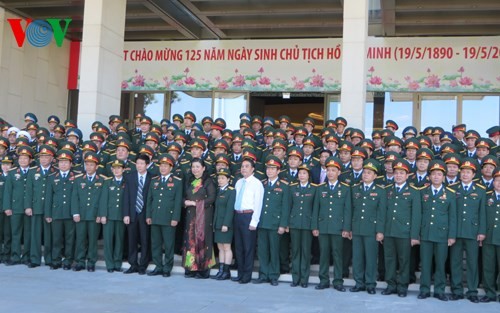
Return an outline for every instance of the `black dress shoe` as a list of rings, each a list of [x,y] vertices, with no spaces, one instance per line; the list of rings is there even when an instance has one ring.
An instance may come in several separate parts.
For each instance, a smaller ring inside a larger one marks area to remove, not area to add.
[[[155,268],[154,270],[147,273],[148,276],[156,276],[161,275],[163,274],[161,270]]]
[[[469,296],[468,299],[470,302],[475,303],[479,303],[479,298],[477,296],[473,295],[471,296]]]
[[[346,288],[344,286],[340,285],[336,285],[332,287],[334,288],[334,289],[340,292],[345,292],[346,290]]]
[[[302,283],[301,286],[303,288],[307,288],[308,287],[308,283]]]
[[[78,271],[76,272],[83,270],[84,268],[84,266],[78,265],[76,265],[73,269],[73,271]]]
[[[184,277],[187,278],[194,278],[196,276],[196,272],[187,270],[185,270],[185,272]]]
[[[241,284],[248,284],[251,280],[251,278],[243,278],[239,280],[238,283]]]
[[[357,292],[364,291],[367,289],[364,287],[360,287],[354,286],[356,287],[350,288],[350,292]]]
[[[71,265],[65,264],[67,265],[63,265],[63,270],[71,270]],[[60,265],[59,266],[60,268]]]
[[[403,298],[407,296],[407,292],[405,291],[399,291],[398,294],[398,296]]]
[[[290,285],[290,287],[297,287],[299,284],[295,282],[292,282]]]
[[[375,294],[376,294],[375,288],[367,288],[367,293],[372,295]]]
[[[51,265],[50,269],[52,270],[56,270],[60,268],[62,266],[59,264],[55,264]]]
[[[123,271],[122,268],[115,268],[114,271],[118,272],[122,272]]]
[[[434,294],[434,298],[436,298],[442,301],[448,301],[448,297],[444,294]]]
[[[484,296],[479,300],[482,304],[483,303],[495,302],[496,300],[496,298],[492,298],[485,296]]]
[[[231,281],[235,282],[239,282],[241,279],[241,277],[240,276],[236,276],[236,277],[231,278]]]
[[[38,264],[30,263],[28,266],[28,268],[35,268],[40,266],[40,264]]]
[[[6,262],[7,267],[8,266],[11,266],[21,264],[21,262],[19,261],[14,261],[10,260]]]
[[[422,292],[416,297],[419,299],[425,299],[430,297],[430,293],[422,293]]]
[[[270,281],[262,278],[259,278],[252,281],[253,284],[260,284],[269,282]]]
[[[272,279],[270,283],[272,286],[278,286],[278,284],[279,284],[277,279]]]
[[[137,273],[138,271],[137,267],[133,266],[131,266],[131,267],[122,273],[127,274]]]
[[[164,277],[170,277],[171,275],[171,273],[169,272],[165,272],[161,275]]]
[[[108,274],[109,273],[113,273],[114,271],[114,269],[107,269]]]
[[[210,270],[206,270],[204,271],[200,271],[196,272],[195,277],[197,279],[206,279],[210,278]]]
[[[142,268],[138,270],[138,274],[141,275],[145,275],[146,273],[146,269]]]
[[[95,266],[88,266],[87,269],[88,272],[95,272]]]
[[[330,287],[329,284],[320,284],[316,286],[315,287],[316,290],[321,290],[328,289]]]
[[[387,288],[380,293],[383,295],[388,295],[395,294],[396,292],[396,291],[392,289]]]
[[[455,301],[464,299],[464,296],[462,295],[451,294],[449,298],[449,300]]]

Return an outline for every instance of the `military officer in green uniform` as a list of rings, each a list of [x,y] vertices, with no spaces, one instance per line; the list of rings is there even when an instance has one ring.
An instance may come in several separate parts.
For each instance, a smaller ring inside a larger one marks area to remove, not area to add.
[[[100,229],[100,217],[98,214],[98,210],[101,192],[106,177],[96,173],[100,160],[98,155],[93,152],[88,152],[83,159],[85,166],[85,175],[78,177],[75,181],[72,193],[71,213],[76,224],[76,233],[75,256],[76,266],[72,269],[75,271],[80,271],[84,269],[86,264],[88,272],[94,272],[97,259],[97,242]]]
[[[329,156],[324,163],[327,170],[327,181],[319,185],[316,190],[311,226],[314,236],[319,237],[320,257],[320,268],[319,272],[320,284],[314,288],[318,290],[329,288],[330,284],[329,272],[330,260],[332,257],[334,266],[333,281],[333,286],[337,291],[345,292],[342,275],[343,263],[343,244],[344,238],[350,238],[352,211],[352,206],[351,187],[346,183],[338,181],[342,168],[342,163],[340,159],[335,157]]]
[[[483,263],[483,286],[486,294],[480,300],[480,302],[487,303],[485,302],[497,301],[497,290],[495,286],[496,280],[500,266],[500,167],[497,167],[493,173],[493,190],[488,192],[486,195],[486,214],[487,224],[486,237],[483,243],[482,249]],[[495,272],[495,265],[497,270]]]
[[[52,263],[52,234],[50,224],[45,221],[44,216],[44,209],[46,194],[46,188],[49,175],[57,172],[52,165],[52,162],[56,152],[51,146],[45,145],[41,145],[39,152],[39,166],[29,172],[27,182],[26,189],[25,208],[32,211],[31,223],[31,230],[30,267],[38,267],[41,263],[41,257],[42,235],[43,233],[44,257],[44,263],[49,267]]]
[[[449,187],[445,187],[443,183],[447,172],[446,165],[442,160],[432,160],[429,165],[429,174],[431,185],[421,188],[422,208],[422,220],[420,234],[420,251],[421,265],[420,292],[417,299],[425,299],[430,297],[430,292],[431,278],[434,270],[434,297],[442,301],[447,301],[448,299],[444,293],[446,284],[445,264],[448,252],[448,247],[454,245],[457,232],[457,211],[455,191]]]
[[[44,213],[46,222],[51,223],[52,231],[52,264],[51,269],[57,270],[62,265],[65,270],[70,270],[74,259],[75,226],[71,213],[71,199],[74,182],[77,175],[71,169],[73,155],[70,151],[64,150],[59,150],[56,155],[59,171],[49,176],[49,178],[46,192],[45,207]],[[62,256],[64,256],[64,264],[62,264]]]
[[[175,235],[176,231],[175,228],[180,220],[183,190],[182,180],[170,173],[176,160],[169,154],[162,154],[159,158],[159,169],[160,175],[152,179],[149,190],[146,202],[146,223],[151,226],[151,234],[152,256],[156,268],[147,274],[150,276],[163,275],[163,277],[169,277],[173,266],[174,256]],[[163,263],[162,254],[162,245],[165,249],[165,260]]]
[[[472,158],[464,158],[460,167],[460,177],[461,183],[455,186],[457,206],[457,230],[456,241],[450,250],[450,261],[451,275],[450,284],[452,293],[450,299],[453,300],[463,299],[464,288],[462,284],[463,268],[463,254],[465,250],[467,259],[466,262],[467,291],[466,295],[469,300],[474,303],[478,303],[477,289],[479,284],[479,273],[478,268],[479,246],[484,239],[486,234],[485,187],[472,181],[480,165]]]
[[[228,168],[221,168],[216,172],[217,178],[217,182],[219,187],[215,203],[214,224],[214,240],[217,244],[219,251],[219,272],[212,278],[219,280],[226,280],[231,278],[229,268],[232,262],[233,254],[231,248],[231,244],[233,240],[233,225],[234,207],[236,199],[236,190],[230,185],[231,173]]]
[[[6,265],[13,265],[23,263],[29,266],[30,260],[31,219],[32,214],[32,210],[28,210],[24,204],[25,200],[27,180],[29,173],[32,169],[29,167],[33,159],[34,152],[30,147],[24,146],[17,149],[19,167],[10,170],[5,183],[3,202],[3,210],[7,216],[10,216],[11,224],[12,243],[10,260]],[[24,247],[21,246],[23,242]]]
[[[103,226],[104,248],[104,256],[107,270],[110,274],[115,271],[121,272],[125,234],[125,225],[123,222],[122,209],[125,185],[123,177],[125,164],[124,160],[115,159],[110,166],[113,174],[112,178],[105,181],[102,188],[98,215],[100,216],[100,221]]]
[[[14,161],[12,157],[8,155],[4,155],[1,159],[0,186],[0,263],[6,263],[10,260],[11,248],[11,234],[10,217],[4,214],[3,209],[3,199],[5,183],[8,175],[8,172],[12,169]]]
[[[264,185],[264,196],[262,210],[258,227],[257,252],[260,265],[259,272],[259,278],[253,282],[257,284],[266,282],[270,282],[272,286],[277,286],[280,273],[279,246],[280,237],[288,226],[288,218],[290,207],[290,195],[288,182],[279,179],[278,175],[281,168],[282,164],[278,157],[272,155],[267,157],[266,162],[266,170],[267,180]]]
[[[366,159],[363,164],[362,183],[352,187],[352,230],[353,252],[353,274],[356,285],[349,290],[352,292],[357,292],[366,290],[369,294],[375,294],[377,266],[377,261],[378,243],[384,239],[384,229],[387,200],[385,189],[374,182],[380,170],[380,164],[377,160],[371,159]]]
[[[387,287],[381,294],[388,295],[396,293],[401,297],[406,297],[410,278],[410,263],[411,247],[419,244],[421,217],[421,203],[420,192],[418,188],[410,185],[406,182],[411,171],[411,166],[405,159],[394,160],[392,165],[394,170],[394,184],[390,185],[386,188],[387,196],[387,209],[383,243],[385,262],[385,278],[387,283]],[[396,276],[399,268],[399,278]]]

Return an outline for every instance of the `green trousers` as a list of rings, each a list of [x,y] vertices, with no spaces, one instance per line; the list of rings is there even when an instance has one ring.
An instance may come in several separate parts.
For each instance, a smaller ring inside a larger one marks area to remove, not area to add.
[[[43,214],[36,214],[31,217],[31,236],[30,245],[31,243],[30,252],[30,261],[32,264],[41,265],[42,245],[43,225],[44,221]]]
[[[11,222],[10,224],[11,217],[7,216],[2,212],[0,212],[0,261],[6,262],[10,259],[11,251]]]
[[[107,220],[107,223],[103,225],[104,249],[104,256],[107,270],[115,270],[121,269],[123,256],[123,247],[125,231],[125,225],[123,221]]]
[[[479,243],[474,239],[469,239],[457,238],[455,243],[450,250],[450,264],[451,274],[450,285],[452,293],[458,295],[463,295],[464,291],[462,282],[463,272],[463,253],[465,250],[466,256],[466,278],[468,291],[467,292],[468,296],[477,295],[478,291],[477,290],[479,283],[478,257],[479,253]]]
[[[280,275],[279,245],[280,241],[280,236],[277,232],[277,230],[270,230],[266,229],[258,228],[257,233],[257,254],[259,261],[259,278],[266,280],[278,279]]]
[[[52,263],[57,266],[61,265],[62,258],[64,258],[63,264],[67,266],[71,266],[73,262],[74,258],[75,232],[75,224],[72,219],[66,219],[62,220],[53,220],[51,224],[52,224],[52,237],[53,241],[52,252]]]
[[[376,240],[375,234],[372,236],[353,236],[352,242],[353,256],[353,273],[354,279],[358,288],[375,288],[376,286],[377,265],[378,247],[378,243]]]
[[[411,246],[411,239],[405,238],[385,237],[383,247],[384,247],[385,263],[385,277],[387,284],[387,288],[393,291],[406,292],[408,288],[410,277],[410,268]],[[399,268],[399,280],[397,277],[397,271]]]
[[[156,267],[156,269],[160,270],[164,273],[170,273],[173,267],[174,259],[174,254],[175,238],[176,228],[171,226],[163,225],[151,225],[151,234],[152,256],[153,261]],[[162,255],[162,246],[164,247],[165,252],[164,261]]]
[[[85,266],[87,260],[87,267],[95,266],[97,259],[97,242],[101,224],[98,224],[94,221],[81,221],[78,223],[76,223],[76,233],[75,256],[75,260],[79,266]]]
[[[24,214],[13,214],[11,217],[11,234],[12,239],[11,244],[11,260],[14,262],[18,262],[20,261],[25,262],[29,261],[30,254],[31,224],[31,217],[29,217],[23,213]],[[22,248],[22,243],[24,244]]]
[[[291,237],[290,233],[285,233],[280,236],[280,271],[283,272],[290,272],[290,259],[291,241]]]
[[[48,265],[52,264],[52,223],[47,223],[44,219],[43,221],[43,250],[44,262],[47,266]]]
[[[420,246],[421,271],[420,284],[420,293],[430,293],[430,289],[433,264],[433,257],[434,259],[434,294],[444,294],[445,291],[446,281],[445,265],[448,253],[448,243],[439,243],[428,241],[421,241]]]
[[[344,241],[342,236],[338,235],[328,234],[321,234],[321,232],[319,236],[320,258],[320,263],[319,274],[320,284],[325,285],[330,285],[329,269],[330,265],[330,260],[333,259],[333,286],[342,286],[343,284],[342,272],[343,266],[343,245]]]
[[[309,280],[310,272],[311,254],[312,234],[311,230],[294,229],[290,229],[291,248],[292,254],[292,267],[291,271],[292,277],[293,282],[297,284],[307,284]]]
[[[483,262],[483,279],[482,281],[486,296],[492,299],[496,298],[496,286],[497,278],[496,274],[499,273],[495,271],[495,265],[498,271],[500,268],[500,245],[483,244],[482,250]]]

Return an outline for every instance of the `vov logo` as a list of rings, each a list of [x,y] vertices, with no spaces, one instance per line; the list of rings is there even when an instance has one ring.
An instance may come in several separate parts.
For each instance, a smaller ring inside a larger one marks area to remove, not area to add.
[[[61,47],[69,25],[72,19],[68,18],[67,19],[51,18],[44,20],[35,20],[27,19],[24,29],[21,24],[22,19],[18,18],[7,19],[10,25],[18,46],[21,47],[24,45],[25,39],[34,47],[44,47],[50,44],[52,40],[52,36],[54,38],[57,46]],[[61,21],[65,21],[64,30],[61,26]]]

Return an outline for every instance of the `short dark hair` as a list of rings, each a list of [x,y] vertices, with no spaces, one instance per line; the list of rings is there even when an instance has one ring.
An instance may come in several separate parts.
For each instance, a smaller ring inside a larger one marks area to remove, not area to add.
[[[332,151],[325,149],[326,150],[322,150],[320,153],[320,155],[324,153],[328,153],[329,156],[332,156],[333,155]]]
[[[243,163],[244,162],[249,162],[253,169],[254,167],[255,169],[255,162],[253,160],[249,159],[245,159],[241,162]]]
[[[150,159],[148,155],[144,154],[140,154],[136,157],[135,162],[137,162],[139,160],[144,160],[147,165],[150,163]]]

